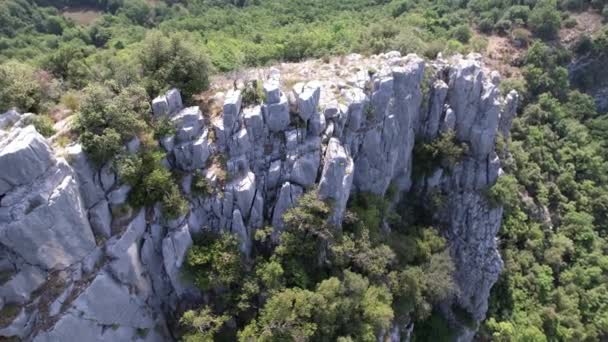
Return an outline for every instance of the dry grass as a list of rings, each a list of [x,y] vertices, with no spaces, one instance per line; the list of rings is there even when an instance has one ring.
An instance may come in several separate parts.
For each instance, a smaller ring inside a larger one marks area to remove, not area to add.
[[[90,8],[82,7],[74,7],[70,8],[66,8],[60,13],[65,17],[71,20],[80,25],[86,26],[90,25],[102,16],[103,13],[101,11]]]
[[[570,17],[575,19],[577,23],[576,27],[568,28],[563,27],[559,32],[559,38],[561,43],[568,46],[576,42],[577,38],[582,34],[592,35],[600,30],[602,27],[603,20],[601,15],[595,12],[586,11],[579,13],[570,13]]]

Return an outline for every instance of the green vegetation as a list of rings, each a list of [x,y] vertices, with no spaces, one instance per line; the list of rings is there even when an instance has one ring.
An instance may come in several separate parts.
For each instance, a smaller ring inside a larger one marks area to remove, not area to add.
[[[449,131],[428,142],[418,139],[415,144],[413,154],[413,176],[417,178],[427,175],[431,175],[436,169],[440,167],[449,171],[457,162],[461,160],[468,150],[468,145],[458,142],[453,131]]]
[[[256,242],[250,261],[239,255],[237,239],[229,235],[206,234],[198,238],[188,254],[185,275],[213,297],[203,313],[187,312],[182,320],[189,330],[194,332],[193,314],[202,316],[201,321],[213,323],[214,311],[234,318],[238,329],[209,329],[196,334],[197,338],[207,338],[207,331],[215,332],[217,336],[233,339],[236,330],[241,341],[258,340],[266,341],[311,339],[374,341],[379,334],[388,330],[394,321],[404,324],[411,320],[424,321],[430,316],[434,304],[449,297],[456,290],[451,276],[454,269],[443,239],[436,230],[419,225],[413,217],[406,218],[389,209],[387,200],[370,194],[361,194],[353,200],[342,231],[328,223],[332,207],[318,199],[315,190],[306,193],[298,201],[298,205],[284,214],[285,229],[275,242],[272,238],[272,228],[256,231]],[[382,230],[384,220],[391,221],[391,231]],[[404,202],[400,208],[405,212],[413,212],[409,204]]]
[[[208,87],[212,72],[239,71],[245,67],[357,52],[367,54],[398,50],[403,54],[415,52],[428,58],[485,49],[489,35],[503,35],[528,52],[511,66],[519,67],[523,79],[506,79],[500,90],[518,89],[523,100],[510,137],[497,141],[500,147],[508,146],[511,155],[501,155],[507,175],[484,193],[492,205],[505,207],[500,243],[506,270],[493,290],[488,320],[481,327],[480,338],[501,341],[596,341],[608,338],[607,258],[608,204],[608,116],[597,113],[592,99],[572,88],[590,92],[607,79],[608,31],[585,33],[569,49],[559,43],[559,28],[585,29],[573,14],[586,10],[608,18],[607,0],[469,1],[385,0],[193,0],[189,1],[99,0],[5,0],[0,3],[0,113],[12,107],[40,114],[31,121],[44,136],[54,135],[52,114],[67,108],[77,115],[76,135],[97,167],[111,163],[123,182],[133,187],[128,203],[135,207],[160,204],[167,217],[178,217],[188,209],[173,174],[163,166],[164,155],[156,140],[175,132],[170,120],[150,118],[150,99],[172,86],[180,88],[187,105]],[[285,213],[285,231],[279,236],[268,229],[258,230],[250,260],[239,255],[239,240],[233,236],[208,234],[197,238],[187,257],[186,274],[210,296],[204,306],[185,313],[180,321],[186,341],[209,341],[219,336],[228,340],[278,340],[283,339],[372,340],[392,322],[415,322],[414,341],[447,340],[453,335],[436,305],[456,292],[451,276],[454,267],[446,250],[446,241],[432,220],[433,209],[446,205],[445,193],[428,193],[428,207],[422,207],[419,200],[407,197],[394,207],[391,200],[367,194],[352,197],[342,230],[327,224],[332,206],[317,199],[313,190],[302,197],[297,207]],[[429,142],[418,139],[414,151],[414,177],[428,176],[439,166],[448,172],[467,152],[467,146],[457,141],[451,131]],[[62,16],[65,6],[100,11],[98,19],[84,26]],[[251,83],[243,94],[243,103],[254,104],[264,100],[259,81]],[[192,181],[193,196],[204,196],[214,191],[199,172]],[[567,66],[573,57],[591,61],[583,71],[569,76]],[[126,154],[123,145],[136,137],[142,142],[138,153]],[[468,312],[453,307],[462,322],[470,322]],[[223,166],[222,155],[215,155],[215,163]]]
[[[541,76],[537,78],[526,75],[528,92],[521,114],[514,122],[509,149],[514,157],[504,167],[514,176],[504,177],[487,192],[492,202],[504,204],[506,209],[500,234],[505,270],[493,290],[488,319],[482,328],[482,335],[497,341],[597,341],[606,337],[608,333],[605,319],[608,314],[608,304],[603,295],[606,291],[607,258],[605,253],[608,192],[606,131],[608,116],[596,112],[592,99],[576,91],[568,91],[567,79],[552,76],[567,60],[562,51],[540,44],[536,44],[527,52],[525,72]]]

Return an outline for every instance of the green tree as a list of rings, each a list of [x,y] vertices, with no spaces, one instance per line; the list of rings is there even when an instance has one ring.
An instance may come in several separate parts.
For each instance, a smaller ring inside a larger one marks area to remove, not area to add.
[[[192,36],[185,33],[177,33],[167,36],[157,31],[152,31],[146,35],[139,57],[148,94],[155,96],[167,88],[174,87],[180,89],[186,102],[190,102],[192,95],[207,89],[209,84],[208,75],[210,66],[206,55],[200,47],[199,43]]]
[[[544,39],[551,39],[556,36],[561,24],[561,17],[559,12],[556,8],[556,4],[554,0],[545,0],[537,3],[531,12],[529,18],[528,23],[532,30],[540,37]]]
[[[7,110],[14,106],[23,111],[34,111],[38,110],[43,99],[43,91],[40,82],[37,78],[35,69],[29,65],[15,61],[10,61],[0,65],[0,110]]]

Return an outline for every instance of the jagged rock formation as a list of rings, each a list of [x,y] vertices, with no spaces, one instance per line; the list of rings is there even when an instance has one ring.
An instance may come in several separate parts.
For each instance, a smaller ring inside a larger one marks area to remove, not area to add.
[[[477,54],[428,63],[416,56],[393,52],[365,59],[357,55],[348,56],[342,65],[321,67],[313,81],[295,84],[291,89],[280,86],[288,82],[277,69],[271,69],[263,85],[265,97],[263,105],[244,103],[242,90],[232,89],[215,97],[223,102],[222,116],[203,112],[197,107],[184,108],[177,89],[153,100],[152,106],[155,117],[167,116],[177,126],[175,135],[162,138],[159,143],[167,152],[166,165],[185,174],[181,187],[190,200],[190,213],[173,221],[162,217],[157,207],[130,212],[124,204],[131,187],[122,184],[109,165],[96,170],[77,144],[63,150],[66,159],[56,156],[45,140],[31,127],[19,127],[19,114],[11,112],[0,116],[0,127],[13,129],[0,135],[0,276],[0,307],[19,308],[11,323],[0,329],[0,336],[15,336],[33,341],[81,340],[86,341],[173,340],[167,322],[182,303],[197,300],[202,294],[180,277],[180,270],[193,236],[204,228],[237,234],[243,254],[250,253],[254,231],[271,222],[275,239],[283,228],[282,215],[311,187],[318,186],[320,197],[333,201],[333,223],[340,224],[350,194],[355,191],[367,191],[383,195],[392,184],[400,192],[416,191],[422,198],[438,191],[447,197],[447,205],[435,212],[435,219],[446,227],[460,292],[442,307],[447,317],[460,324],[453,314],[455,305],[469,313],[476,322],[485,318],[488,293],[500,273],[502,262],[496,248],[495,237],[501,222],[502,209],[490,207],[481,193],[501,176],[500,163],[494,147],[497,134],[507,135],[515,109],[518,95],[513,92],[504,100],[498,92],[499,75],[484,70]],[[430,178],[412,179],[413,147],[416,139],[432,139],[452,129],[459,140],[468,144],[471,152],[449,173],[439,168]],[[200,172],[218,192],[193,196],[190,190],[194,172]],[[463,326],[460,340],[471,340],[475,330]],[[127,151],[137,151],[137,140],[125,146]]]

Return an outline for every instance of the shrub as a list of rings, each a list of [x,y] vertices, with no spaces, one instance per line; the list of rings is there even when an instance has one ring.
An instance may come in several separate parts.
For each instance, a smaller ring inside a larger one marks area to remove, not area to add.
[[[31,122],[39,133],[45,137],[49,137],[55,134],[56,130],[53,128],[54,122],[49,116],[45,115],[35,115],[31,120]]]
[[[414,146],[413,159],[413,173],[415,177],[420,177],[429,174],[439,167],[444,168],[448,170],[461,160],[468,150],[466,144],[457,142],[453,130],[441,135],[430,142],[424,142],[419,140]]]
[[[561,17],[559,12],[555,7],[555,3],[551,1],[545,1],[537,4],[531,12],[528,23],[533,32],[543,39],[551,39],[556,36],[561,24]]]
[[[519,47],[527,47],[530,42],[531,39],[530,34],[527,30],[520,28],[515,28],[511,33],[511,38],[515,45]]]
[[[471,29],[470,31],[469,25],[465,24],[464,25],[460,25],[456,27],[452,30],[451,37],[465,44],[468,43],[471,38],[472,34]]]
[[[35,71],[31,66],[15,61],[10,61],[0,65],[0,112],[15,107],[22,111],[37,111],[43,98],[41,85],[36,78]]]
[[[506,175],[498,178],[497,182],[491,187],[485,191],[486,198],[490,204],[495,207],[500,206],[504,206],[506,210],[510,210],[516,206],[519,198],[519,185],[516,178],[510,175]]]
[[[167,88],[174,87],[179,88],[186,103],[190,102],[192,95],[207,89],[209,84],[208,75],[210,68],[208,58],[201,48],[199,43],[192,36],[185,33],[178,33],[166,35],[157,31],[152,31],[146,35],[139,58],[141,64],[147,91],[150,96],[155,96]]]
[[[219,288],[225,288],[238,283],[242,276],[242,263],[238,247],[238,241],[233,235],[227,234],[216,234],[209,232],[205,232],[195,238],[195,242],[189,250],[187,254],[184,270],[184,276],[193,280],[195,285],[202,290],[207,291]]]
[[[150,109],[147,96],[142,88],[131,86],[116,92],[103,85],[93,84],[84,89],[78,119],[78,126],[81,133],[80,139],[85,150],[98,165],[104,164],[118,155],[123,144],[145,130],[146,126],[141,114],[147,114]]]
[[[487,34],[491,33],[494,28],[495,22],[492,18],[484,18],[478,21],[478,29],[482,32],[486,34]]]
[[[497,32],[501,34],[505,34],[510,31],[511,28],[513,24],[511,20],[505,19],[501,19],[495,24],[494,28]]]
[[[571,17],[570,17],[563,21],[563,23],[564,27],[569,28],[573,28],[577,26],[577,21],[575,18]]]
[[[186,328],[187,332],[182,337],[184,342],[195,342],[214,341],[215,336],[229,318],[229,316],[225,315],[218,316],[213,314],[209,307],[206,306],[198,310],[190,310],[185,312],[180,319],[179,324]]]
[[[200,196],[204,196],[209,195],[212,193],[212,189],[207,180],[205,176],[200,171],[196,171],[193,177],[191,188],[193,194]]]

